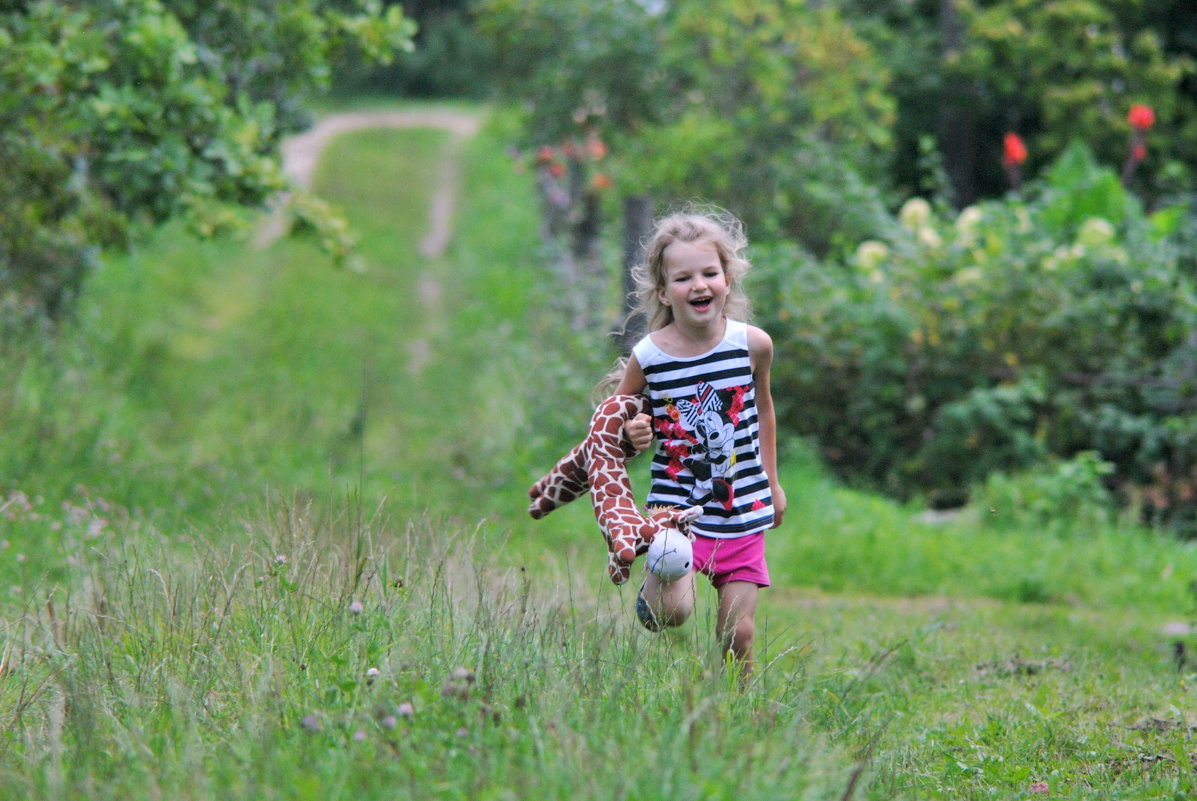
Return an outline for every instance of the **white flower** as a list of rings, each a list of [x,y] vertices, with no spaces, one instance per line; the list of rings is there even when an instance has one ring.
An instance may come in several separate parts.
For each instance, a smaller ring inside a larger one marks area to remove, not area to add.
[[[941,246],[942,241],[935,229],[929,226],[924,226],[918,230],[918,239],[921,244],[930,249],[936,249]]]
[[[355,615],[359,614],[363,611],[364,607],[362,602],[355,600],[349,604],[348,608],[350,613]]]
[[[371,667],[366,670],[365,675],[368,677],[374,677],[380,675],[380,670],[375,667]]]
[[[899,213],[899,219],[903,226],[912,231],[916,231],[928,223],[931,213],[930,204],[923,198],[915,197],[908,200],[902,207]]]
[[[983,214],[977,206],[971,205],[962,210],[958,216],[955,224],[959,238],[965,245],[970,244],[975,240],[978,229],[983,219]]]
[[[889,249],[884,243],[874,240],[868,240],[859,245],[855,253],[858,266],[865,271],[872,271],[878,269],[889,256]]]
[[[970,205],[961,211],[957,218],[956,224],[959,230],[970,230],[975,228],[981,221],[983,217],[981,209],[975,205]]]
[[[975,265],[959,270],[955,275],[955,279],[957,283],[963,285],[976,283],[980,283],[983,278],[983,272],[981,268]]]
[[[1079,229],[1077,239],[1080,244],[1087,248],[1097,249],[1111,244],[1115,238],[1116,232],[1113,225],[1105,219],[1095,217],[1086,219]]]

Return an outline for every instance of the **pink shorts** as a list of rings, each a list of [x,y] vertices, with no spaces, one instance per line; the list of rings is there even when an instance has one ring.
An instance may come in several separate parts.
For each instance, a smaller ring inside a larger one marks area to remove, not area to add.
[[[697,571],[709,577],[713,587],[718,588],[732,581],[744,581],[754,583],[763,588],[771,585],[765,555],[765,531],[733,538],[715,538],[697,535],[693,544],[694,565]]]

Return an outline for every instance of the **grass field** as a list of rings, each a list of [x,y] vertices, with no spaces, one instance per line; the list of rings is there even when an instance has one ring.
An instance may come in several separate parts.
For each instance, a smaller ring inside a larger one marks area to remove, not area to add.
[[[768,546],[775,586],[761,595],[757,676],[742,688],[713,651],[712,593],[703,591],[697,618],[679,631],[653,637],[633,622],[630,587],[612,588],[589,508],[580,502],[536,523],[525,516],[523,491],[585,428],[590,387],[611,356],[554,314],[554,285],[537,264],[537,211],[529,177],[507,155],[501,114],[461,151],[463,184],[453,243],[443,259],[417,255],[446,134],[430,129],[364,131],[334,140],[317,173],[317,191],[344,209],[359,235],[363,272],[335,269],[310,241],[289,239],[258,251],[246,240],[200,242],[173,228],[93,276],[74,321],[57,334],[0,350],[0,799],[735,799],[1188,798],[1194,793],[1197,555],[1191,545],[1121,523],[1094,525],[1062,508],[1052,526],[1034,526],[1006,507],[929,523],[918,510],[835,485],[802,443],[787,443],[782,469],[792,508]]]

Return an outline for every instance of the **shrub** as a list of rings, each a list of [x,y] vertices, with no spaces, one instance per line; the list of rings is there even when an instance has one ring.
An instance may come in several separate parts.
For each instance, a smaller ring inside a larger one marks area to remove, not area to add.
[[[987,525],[1000,528],[1011,526],[1026,530],[1089,533],[1112,521],[1111,499],[1103,484],[1105,477],[1113,472],[1115,466],[1103,460],[1097,452],[1087,451],[1069,460],[1050,462],[1020,473],[992,472],[978,491],[977,505],[982,513],[980,519]]]
[[[1096,164],[1086,148],[1076,145],[1056,162],[1033,192],[964,209],[954,217],[920,199],[910,200],[883,239],[862,243],[845,263],[820,263],[785,247],[757,252],[763,308],[772,308],[773,318],[762,321],[778,342],[774,382],[783,426],[817,438],[829,463],[845,476],[881,487],[900,498],[924,494],[935,504],[954,505],[994,470],[1015,470],[1092,450],[1116,466],[1109,482],[1152,517],[1182,520],[1197,506],[1197,433],[1190,390],[1197,378],[1197,305],[1192,277],[1182,266],[1170,237],[1184,217],[1174,209],[1148,215],[1112,172]]]

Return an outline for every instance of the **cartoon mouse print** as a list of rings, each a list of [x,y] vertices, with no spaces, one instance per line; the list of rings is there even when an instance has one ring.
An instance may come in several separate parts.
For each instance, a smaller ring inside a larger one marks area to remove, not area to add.
[[[700,381],[694,400],[678,400],[677,408],[692,438],[688,454],[680,461],[695,477],[696,483],[690,499],[692,504],[700,504],[711,498],[731,509],[733,495],[732,484],[735,459],[735,429],[734,418],[728,415],[726,402],[710,385]]]

